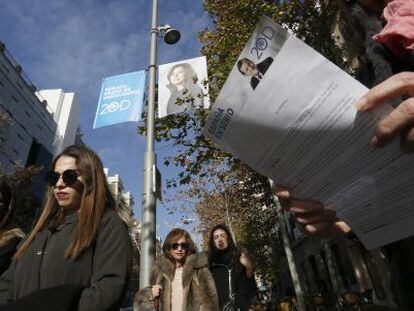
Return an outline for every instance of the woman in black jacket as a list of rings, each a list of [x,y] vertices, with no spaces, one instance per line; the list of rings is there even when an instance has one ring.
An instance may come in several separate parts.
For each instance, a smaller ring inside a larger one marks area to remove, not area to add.
[[[131,243],[126,227],[115,211],[115,202],[107,184],[101,161],[95,152],[87,148],[76,146],[69,146],[52,163],[53,170],[48,174],[49,186],[45,205],[37,223],[28,237],[19,248],[10,267],[0,279],[0,304],[11,302],[41,290],[47,293],[47,289],[68,285],[77,285],[81,290],[77,310],[117,310],[125,292],[131,268],[132,254]],[[52,310],[47,303],[43,309]]]
[[[219,298],[220,310],[233,310],[248,311],[250,307],[250,301],[255,297],[257,290],[256,282],[254,278],[253,267],[246,251],[236,246],[228,228],[221,224],[214,227],[211,231],[209,239],[209,266],[215,282]]]

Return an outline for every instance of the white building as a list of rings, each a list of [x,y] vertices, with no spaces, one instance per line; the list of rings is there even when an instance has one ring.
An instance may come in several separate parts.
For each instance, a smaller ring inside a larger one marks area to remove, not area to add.
[[[54,154],[57,155],[66,147],[75,143],[79,120],[80,106],[76,96],[74,93],[66,93],[61,89],[53,89],[49,90],[43,90],[39,91],[41,97],[47,101],[47,106],[53,113],[53,118],[57,125],[54,144]]]
[[[65,93],[61,90],[52,90],[38,91],[32,82],[6,48],[4,43],[0,42],[0,113],[5,113],[10,121],[0,125],[0,171],[10,172],[16,163],[22,166],[34,165],[42,169],[35,180],[35,193],[39,200],[42,198],[45,184],[45,174],[49,169],[54,155],[65,147],[75,143],[84,145],[78,132],[79,106],[74,93]]]
[[[122,178],[118,174],[112,175],[114,176],[109,176],[109,172],[108,168],[104,168],[104,171],[107,178],[108,185],[111,191],[114,196],[117,206],[117,210],[119,215],[130,228],[134,227],[136,224],[133,211],[134,201],[131,192],[125,191]]]

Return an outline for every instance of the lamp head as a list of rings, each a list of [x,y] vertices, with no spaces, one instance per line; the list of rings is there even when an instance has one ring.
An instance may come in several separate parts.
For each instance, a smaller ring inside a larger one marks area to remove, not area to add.
[[[166,29],[163,38],[164,38],[164,42],[171,45],[176,43],[180,40],[181,36],[180,32],[179,31],[175,29],[170,27],[171,28]]]

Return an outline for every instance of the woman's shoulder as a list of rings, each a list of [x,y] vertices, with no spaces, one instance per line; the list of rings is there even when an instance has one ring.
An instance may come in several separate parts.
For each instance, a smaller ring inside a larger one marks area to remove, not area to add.
[[[192,267],[193,269],[197,269],[208,268],[208,253],[206,252],[199,252],[201,253],[196,253],[189,255],[186,261],[186,265],[188,265]]]
[[[157,266],[161,268],[162,269],[167,266],[173,265],[172,261],[169,259],[163,254],[160,255],[156,257],[158,258],[155,259],[154,266]]]
[[[127,230],[127,224],[124,222],[115,209],[109,208],[107,208],[104,213],[102,217],[101,224],[101,228],[107,228],[123,230]]]

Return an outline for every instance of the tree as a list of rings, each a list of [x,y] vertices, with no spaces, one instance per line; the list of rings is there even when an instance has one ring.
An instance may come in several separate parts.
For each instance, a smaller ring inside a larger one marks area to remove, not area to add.
[[[291,31],[329,59],[341,67],[345,67],[347,63],[340,45],[332,34],[332,26],[336,18],[336,11],[332,4],[326,6],[325,1],[313,0],[270,1],[252,0],[236,0],[231,2],[224,0],[204,0],[205,7],[213,22],[213,27],[200,32],[200,40],[202,44],[201,53],[207,56],[210,81],[210,97],[213,102],[247,41],[259,18],[263,15],[268,16]],[[188,184],[192,178],[208,173],[209,162],[213,159],[217,159],[230,166],[239,165],[231,155],[221,150],[202,135],[202,130],[209,112],[202,110],[198,110],[188,113],[168,116],[164,118],[156,120],[155,131],[157,141],[171,141],[178,149],[177,153],[164,161],[165,165],[174,164],[182,169],[177,183],[176,179],[169,181],[167,185],[174,186]],[[140,133],[145,133],[145,125],[139,128]]]
[[[180,170],[177,177],[167,181],[167,188],[177,188],[177,195],[169,202],[175,202],[169,207],[173,210],[183,210],[194,207],[203,224],[204,231],[217,222],[226,222],[227,210],[238,241],[250,249],[260,273],[265,277],[270,277],[267,273],[270,264],[267,259],[276,230],[276,212],[272,204],[270,191],[267,180],[226,152],[215,146],[201,133],[209,112],[197,110],[188,113],[170,116],[156,121],[155,130],[157,141],[171,141],[178,150],[176,154],[164,160],[165,165],[175,164]],[[269,1],[253,0],[204,0],[205,8],[212,20],[213,26],[200,32],[199,38],[202,44],[201,53],[207,56],[210,81],[210,98],[213,103],[261,15],[266,15],[285,27],[340,67],[345,67],[347,63],[340,45],[332,34],[332,26],[336,18],[336,11],[332,4],[326,5],[325,1],[313,0]],[[146,128],[140,127],[139,132],[144,133]],[[266,232],[272,232],[269,237]]]
[[[33,185],[36,175],[40,169],[34,166],[25,167],[20,164],[19,161],[15,161],[13,167],[7,172],[0,166],[0,177],[6,180],[11,186],[13,193],[13,206],[12,221],[26,232],[30,231],[40,203],[38,202],[33,193]],[[12,118],[4,111],[0,109],[0,142],[4,143],[7,139],[8,130],[12,124]],[[7,155],[7,151],[4,147],[5,144],[0,144],[0,156],[4,156]]]

